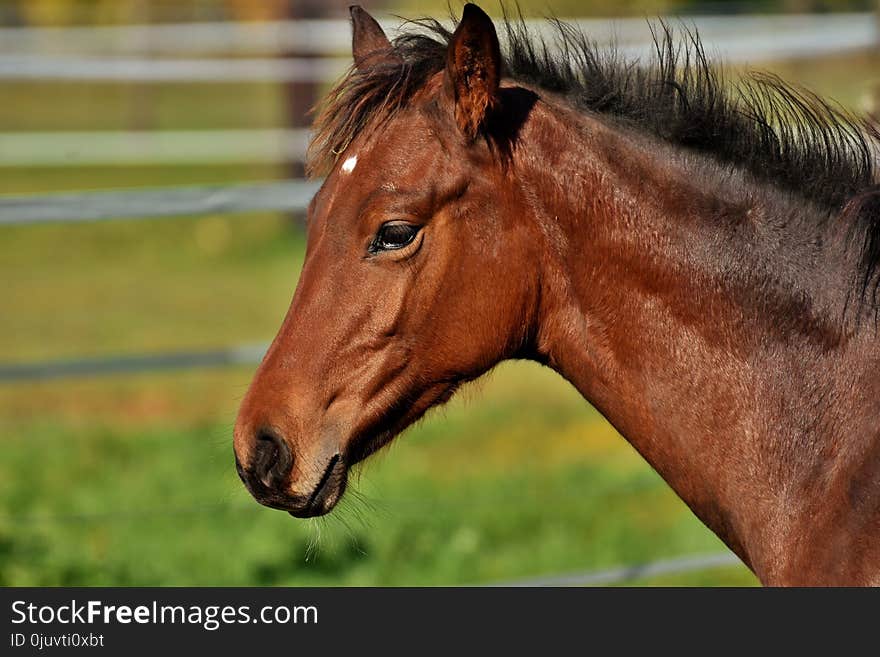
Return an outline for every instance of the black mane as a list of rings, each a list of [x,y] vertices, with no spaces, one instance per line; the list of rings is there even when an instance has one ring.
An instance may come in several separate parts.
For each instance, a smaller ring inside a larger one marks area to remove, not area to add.
[[[880,137],[877,128],[838,105],[800,87],[793,86],[768,73],[752,72],[734,83],[726,80],[721,70],[710,64],[697,33],[684,29],[680,42],[664,22],[654,33],[655,57],[650,62],[627,61],[613,48],[602,48],[573,26],[551,18],[555,36],[550,42],[529,32],[523,19],[505,17],[500,24],[505,77],[564,97],[573,107],[603,115],[628,127],[714,159],[717,163],[749,172],[754,178],[811,203],[829,216],[844,213],[851,218],[862,242],[863,291],[870,291],[875,302],[880,278]],[[325,173],[356,134],[382,123],[410,100],[432,75],[444,69],[451,31],[432,18],[409,22],[413,29],[395,38],[393,48],[396,56],[363,71],[353,68],[329,93],[315,123],[315,137],[310,147],[310,172]]]

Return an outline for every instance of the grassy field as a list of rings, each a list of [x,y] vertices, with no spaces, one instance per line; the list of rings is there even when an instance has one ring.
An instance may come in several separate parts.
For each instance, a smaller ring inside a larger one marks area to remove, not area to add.
[[[252,368],[87,379],[0,387],[0,585],[421,585],[501,582],[724,549],[617,433],[556,374],[529,363],[507,363],[428,418],[358,470],[345,503],[328,518],[305,522],[255,505],[238,481],[232,464],[231,427]],[[272,214],[0,229],[0,362],[217,346],[270,339],[289,304],[303,252],[303,237],[288,218]],[[7,84],[0,110],[0,131],[125,128],[133,91],[96,85],[49,85]],[[0,192],[12,193],[275,178],[283,174],[278,167],[142,167],[138,168],[6,169],[0,172]],[[274,127],[282,120],[277,92],[256,88],[205,89],[202,97],[179,85],[156,90],[155,125],[164,128]],[[877,58],[859,56],[772,68],[855,105],[878,65]],[[751,585],[756,580],[743,566],[630,582],[648,585]]]
[[[4,514],[0,522],[0,561],[3,584],[260,585],[464,584],[499,581],[720,549],[720,545],[606,424],[550,372],[506,366],[485,386],[478,403],[459,402],[417,427],[356,475],[354,493],[331,518],[303,522],[257,506],[244,492],[232,469],[229,436],[235,402],[250,372],[142,377],[137,381],[68,384],[64,393],[37,388],[28,391],[50,407],[59,396],[65,399],[48,415],[31,406],[24,418],[7,426],[2,467]],[[743,568],[702,575],[696,582],[735,584],[754,581]],[[190,407],[189,399],[217,398],[214,409]],[[73,399],[93,399],[105,394],[110,396],[83,409]],[[96,421],[85,416],[106,406],[115,407]]]

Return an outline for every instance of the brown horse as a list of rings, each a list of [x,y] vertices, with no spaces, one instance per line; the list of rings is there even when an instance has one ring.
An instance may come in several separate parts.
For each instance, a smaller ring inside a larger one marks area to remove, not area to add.
[[[242,404],[233,437],[239,474],[257,501],[301,517],[328,513],[343,494],[349,468],[380,448],[426,412],[504,359],[533,359],[558,371],[607,417],[692,509],[766,584],[880,584],[880,350],[877,291],[880,280],[880,189],[875,162],[880,136],[835,106],[764,74],[730,85],[708,64],[696,37],[677,47],[665,28],[657,38],[657,60],[638,67],[597,49],[581,33],[559,23],[555,50],[527,32],[521,19],[505,19],[506,45],[503,54],[492,21],[479,8],[468,4],[453,34],[434,21],[421,21],[391,44],[377,23],[360,8],[352,8],[354,66],[329,95],[316,121],[310,166],[327,179],[309,207],[307,258],[289,311]]]

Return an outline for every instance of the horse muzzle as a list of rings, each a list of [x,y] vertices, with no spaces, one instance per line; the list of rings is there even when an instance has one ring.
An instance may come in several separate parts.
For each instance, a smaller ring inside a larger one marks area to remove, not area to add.
[[[235,455],[236,468],[240,478],[255,500],[268,507],[286,511],[296,517],[303,518],[323,515],[331,511],[342,497],[346,487],[348,468],[342,456],[338,452],[325,459],[322,465],[303,468],[304,464],[296,459],[286,440],[271,430],[261,430],[257,435],[247,463],[242,463],[237,451]],[[320,472],[320,477],[308,477],[294,472]]]

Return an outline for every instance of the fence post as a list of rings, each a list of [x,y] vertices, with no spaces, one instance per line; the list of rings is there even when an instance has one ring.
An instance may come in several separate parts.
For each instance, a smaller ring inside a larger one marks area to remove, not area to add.
[[[135,80],[130,82],[130,94],[128,94],[129,112],[129,127],[136,131],[149,131],[155,127],[155,90],[153,85],[140,81]],[[149,0],[137,0],[133,5],[133,15],[137,24],[149,25],[153,23],[153,12]],[[145,56],[149,58],[155,56],[152,47],[148,46]]]
[[[870,97],[868,111],[874,122],[880,126],[880,77],[876,77],[872,82],[872,87],[869,91]],[[875,21],[876,27],[875,57],[880,57],[880,0],[876,0],[876,19]]]
[[[310,122],[309,111],[317,101],[319,92],[317,83],[312,81],[292,81],[284,84],[284,95],[287,126],[292,129],[309,127]],[[328,7],[337,3],[326,0],[288,0],[286,8],[288,20],[315,19],[328,16]],[[307,43],[301,50],[297,49],[281,54],[285,58],[295,57],[305,59],[313,59],[316,63],[319,59]],[[302,178],[304,174],[304,161],[292,161],[287,163],[287,177],[292,178]]]

